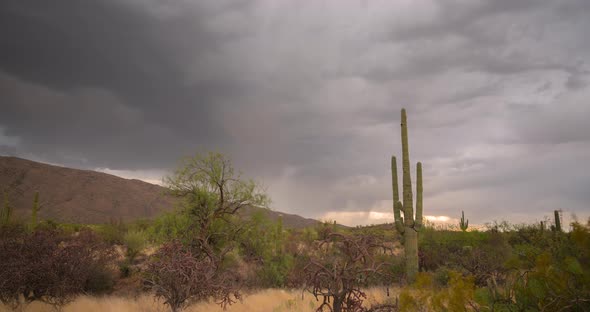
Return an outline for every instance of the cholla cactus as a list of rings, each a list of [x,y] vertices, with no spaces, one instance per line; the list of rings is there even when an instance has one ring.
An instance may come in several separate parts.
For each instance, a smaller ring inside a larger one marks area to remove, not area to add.
[[[464,213],[462,210],[462,216],[459,224],[460,228],[463,232],[467,232],[466,231],[468,227],[469,223],[468,218],[467,221],[464,217]]]
[[[404,238],[404,244],[406,264],[406,272],[409,282],[414,281],[418,271],[418,232],[422,227],[423,198],[422,177],[422,166],[420,162],[417,163],[416,212],[414,217],[413,199],[410,166],[408,141],[407,118],[405,109],[401,109],[401,116],[402,157],[402,164],[403,182],[402,186],[403,190],[403,203],[400,201],[398,188],[396,158],[392,156],[391,163],[395,226],[398,232],[402,234]],[[403,217],[400,215],[403,211]]]

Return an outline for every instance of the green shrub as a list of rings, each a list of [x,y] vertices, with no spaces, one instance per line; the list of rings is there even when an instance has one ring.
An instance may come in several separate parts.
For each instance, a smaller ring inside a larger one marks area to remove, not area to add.
[[[124,236],[123,241],[127,248],[127,257],[131,263],[135,258],[147,245],[147,234],[142,231],[128,231]]]
[[[106,224],[102,224],[94,227],[95,232],[106,242],[110,244],[124,244],[124,237],[126,230],[123,224],[108,223]]]
[[[439,287],[443,287],[447,286],[451,277],[451,270],[444,266],[442,266],[437,269],[434,273],[433,278],[435,285]]]
[[[399,302],[399,311],[478,311],[475,299],[475,289],[474,278],[469,275],[466,276],[456,271],[447,270],[448,280],[448,285],[445,287],[441,287],[436,280],[436,276],[431,273],[419,273],[415,283],[410,287],[405,289],[400,293]]]

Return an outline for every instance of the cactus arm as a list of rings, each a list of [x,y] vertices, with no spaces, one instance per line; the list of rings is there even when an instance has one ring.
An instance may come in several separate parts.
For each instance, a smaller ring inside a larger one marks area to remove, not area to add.
[[[417,162],[417,178],[416,182],[417,184],[416,207],[416,211],[414,227],[416,230],[420,230],[422,226],[423,216],[423,196],[422,173],[422,166],[421,162]]]
[[[403,208],[401,201],[397,201],[394,205],[394,217],[396,229],[398,232],[403,234],[405,230],[404,227],[404,221],[402,216],[401,218],[400,212]]]
[[[398,179],[397,170],[396,157],[392,155],[391,160],[392,181],[393,196],[393,200],[394,206],[400,200],[399,198]]]
[[[402,108],[401,113],[401,127],[402,149],[403,185],[403,202],[405,225],[411,227],[414,225],[413,202],[412,186],[411,179],[410,166],[409,153],[408,140],[407,119],[406,110]]]
[[[398,180],[396,159],[393,155],[391,158],[392,185],[393,195],[393,202],[394,220],[396,228],[399,233],[404,233],[403,220],[401,216],[401,211],[404,209],[399,199]]]

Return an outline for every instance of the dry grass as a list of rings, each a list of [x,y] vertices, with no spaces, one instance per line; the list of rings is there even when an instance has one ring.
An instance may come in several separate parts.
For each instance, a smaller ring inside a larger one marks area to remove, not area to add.
[[[302,294],[300,290],[289,291],[276,289],[269,289],[246,295],[242,301],[228,307],[227,312],[247,311],[274,312],[286,312],[291,311],[310,312],[314,311],[318,304],[314,297],[307,293]],[[90,312],[117,311],[127,311],[138,312],[143,311],[162,312],[169,311],[166,306],[152,297],[145,295],[135,299],[131,298],[117,297],[96,297],[82,296],[64,307],[63,312],[70,312],[79,311]],[[365,302],[367,306],[378,303],[382,303],[392,299],[394,297],[387,297],[387,293],[385,289],[379,288],[375,288],[367,291],[368,298]],[[199,303],[191,306],[185,311],[190,312],[220,312],[224,311],[220,306],[214,303]],[[34,302],[26,307],[23,311],[30,312],[46,312],[54,311],[51,306],[37,302]],[[4,306],[0,306],[0,311],[11,311]],[[397,295],[397,290],[391,290],[391,295]]]

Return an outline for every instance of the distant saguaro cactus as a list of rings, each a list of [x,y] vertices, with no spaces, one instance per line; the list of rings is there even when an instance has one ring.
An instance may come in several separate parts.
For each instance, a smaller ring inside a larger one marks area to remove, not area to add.
[[[459,224],[460,228],[463,232],[467,232],[466,231],[469,225],[469,220],[464,218],[464,211],[462,211],[462,216]]]
[[[4,197],[4,203],[1,211],[0,212],[0,225],[6,225],[11,222],[10,221],[12,214],[12,206],[11,208],[9,201],[8,194],[5,190],[3,193]]]
[[[561,224],[559,212],[560,211],[556,210],[554,211],[555,225],[555,230],[556,232],[560,232],[562,231],[561,226]]]
[[[403,235],[404,239],[404,244],[406,268],[406,273],[409,281],[413,283],[418,272],[418,233],[422,228],[423,199],[422,176],[422,165],[418,161],[416,172],[417,176],[416,187],[416,213],[414,217],[412,188],[410,168],[408,137],[406,109],[401,109],[401,116],[402,159],[403,185],[403,204],[399,198],[396,158],[392,155],[391,162],[392,180],[395,224],[397,231]],[[403,217],[400,215],[403,210]]]
[[[36,191],[34,197],[32,209],[31,219],[30,223],[31,222],[30,226],[31,230],[35,230],[36,226],[37,228],[38,221],[39,201],[39,193],[40,192]]]

